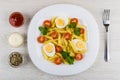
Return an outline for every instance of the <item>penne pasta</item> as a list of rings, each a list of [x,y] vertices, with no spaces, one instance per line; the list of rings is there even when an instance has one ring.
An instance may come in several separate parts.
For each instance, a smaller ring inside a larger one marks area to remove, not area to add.
[[[74,52],[76,53],[77,51],[75,47],[69,39],[69,41],[70,45]]]
[[[67,61],[63,59],[64,64],[67,64],[68,66],[68,62]]]
[[[55,26],[55,21],[56,17],[54,15],[51,20],[52,26],[50,27],[54,28]]]
[[[61,44],[61,34],[58,34],[58,44]]]
[[[74,52],[70,52],[70,56],[74,57],[75,55],[75,53]]]
[[[48,60],[48,57],[44,51],[43,49],[42,51],[43,55],[46,60]]]
[[[39,42],[44,44],[42,51],[43,56],[45,57],[43,58],[53,63],[58,64],[64,63],[65,64],[72,64],[76,61],[79,61],[76,58],[76,56],[80,54],[84,55],[87,51],[86,45],[85,46],[84,43],[86,44],[87,41],[87,33],[86,26],[80,24],[79,19],[75,18],[68,18],[64,19],[64,17],[58,17],[54,16],[51,18],[51,22],[50,20],[43,21],[46,22],[43,26],[45,27],[39,28],[39,29],[43,35],[41,36],[37,39],[38,41]],[[79,56],[78,58],[80,58]],[[59,18],[61,19],[58,19]],[[67,21],[64,21],[65,20]],[[57,21],[59,22],[56,22]],[[60,61],[62,62],[59,62]]]
[[[59,33],[66,33],[66,31],[64,30],[56,29],[55,31]]]
[[[53,38],[51,36],[45,35],[46,38],[52,40]]]
[[[80,35],[81,36],[73,35],[73,38],[83,40],[83,37]]]
[[[54,62],[55,58],[58,57],[59,57],[59,56],[55,54],[53,57],[48,57],[50,58],[46,59],[52,62]]]

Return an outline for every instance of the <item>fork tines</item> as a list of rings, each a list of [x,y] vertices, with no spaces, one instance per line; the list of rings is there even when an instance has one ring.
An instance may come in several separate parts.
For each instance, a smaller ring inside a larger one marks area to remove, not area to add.
[[[110,13],[110,9],[104,9],[103,16],[104,21],[105,20],[109,20]]]

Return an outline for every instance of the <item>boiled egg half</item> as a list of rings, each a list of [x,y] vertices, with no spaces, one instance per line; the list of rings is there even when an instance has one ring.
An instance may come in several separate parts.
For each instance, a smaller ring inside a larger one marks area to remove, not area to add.
[[[48,43],[43,46],[43,50],[46,54],[47,56],[51,57],[55,55],[55,47],[53,43]]]
[[[79,39],[73,39],[72,42],[76,49],[80,51],[85,50],[86,49],[86,45],[85,42]]]
[[[55,19],[55,23],[57,28],[64,28],[68,23],[68,19],[69,18],[65,17],[61,16],[63,17],[58,17]]]

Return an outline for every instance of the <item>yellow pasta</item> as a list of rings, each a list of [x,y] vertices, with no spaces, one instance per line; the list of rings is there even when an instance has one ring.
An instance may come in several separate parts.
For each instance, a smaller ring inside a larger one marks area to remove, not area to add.
[[[80,23],[76,25],[77,28],[81,28],[82,26],[81,27]]]
[[[73,38],[83,40],[83,37],[82,36],[78,36],[73,34]]]
[[[51,31],[47,33],[47,36],[51,36],[49,35],[53,32]]]
[[[83,25],[79,25],[80,28],[85,28],[83,29],[87,28]]]
[[[70,18],[68,18],[68,24],[70,24]]]
[[[61,44],[61,34],[58,34],[58,44]]]
[[[67,32],[71,33],[71,29],[70,28],[66,28],[66,32]]]
[[[52,40],[53,38],[51,36],[45,35],[46,38]]]
[[[66,33],[66,31],[62,29],[55,29],[56,32],[61,33]]]
[[[52,25],[52,27],[55,27],[55,21],[56,17],[54,17],[56,16],[52,17],[51,21]]]
[[[48,40],[43,43],[46,44],[51,42],[55,44],[56,46],[57,44],[56,40],[55,40],[51,39],[53,40]]]
[[[76,23],[76,25],[74,26],[74,24],[72,25],[71,21],[72,19],[71,18],[67,18],[68,20],[67,24],[61,20],[59,22],[61,24],[61,26],[65,25],[65,27],[62,28],[60,28],[57,26],[57,23],[55,22],[57,21],[56,18],[58,18],[58,17],[54,16],[51,18],[51,26],[50,27],[48,27],[48,31],[43,29],[43,31],[46,31],[47,33],[43,35],[45,37],[45,41],[43,43],[45,45],[49,44],[49,43],[52,43],[53,44],[53,47],[51,47],[49,46],[45,49],[48,50],[49,52],[52,52],[52,51],[49,51],[50,49],[54,49],[54,51],[53,54],[55,54],[52,56],[51,57],[49,55],[45,53],[46,51],[42,50],[42,53],[43,55],[46,60],[50,61],[50,62],[54,63],[56,58],[61,58],[64,64],[70,64],[70,62],[69,61],[67,61],[67,59],[69,60],[69,59],[74,58],[74,61],[75,61],[75,58],[77,54],[82,53],[82,54],[85,54],[87,52],[87,48],[86,47],[83,47],[84,45],[81,45],[82,42],[86,43],[87,42],[87,30],[86,27],[80,23],[79,23],[79,20],[78,23]],[[61,52],[59,50],[57,51],[57,49],[56,48],[59,46],[62,48],[62,51]],[[82,27],[84,29],[84,33],[79,32],[81,30]],[[69,58],[64,59],[64,55],[68,57],[69,56]],[[63,51],[66,52],[66,54],[62,54]],[[54,35],[53,32],[58,32]],[[79,42],[74,42],[74,41],[79,41]],[[68,33],[69,35],[65,34]],[[68,37],[70,36],[70,39]],[[81,46],[82,46],[82,49],[81,49]],[[57,37],[55,37],[57,35]],[[81,43],[80,41],[82,41]],[[76,32],[78,32],[76,33]],[[80,35],[78,36],[78,35]],[[79,43],[80,42],[80,44]],[[69,52],[67,53],[67,52]],[[56,20],[56,21],[55,20]],[[73,21],[74,22],[74,21]],[[62,24],[63,23],[63,24]],[[51,34],[52,34],[52,35]],[[67,37],[67,38],[66,38]],[[68,39],[67,39],[68,38]]]
[[[54,62],[54,60],[56,57],[60,57],[59,56],[55,54],[53,57],[49,57],[48,60],[52,62]]]
[[[65,47],[67,47],[68,42],[66,42],[68,41],[63,38],[63,42]]]
[[[61,54],[62,53],[56,53],[56,55],[62,58],[63,58]]]
[[[64,64],[68,64],[68,62],[67,61],[63,59]]]
[[[56,18],[56,16],[53,16],[51,20],[52,23],[54,23]]]
[[[69,39],[69,41],[70,45],[74,52],[76,53],[77,51],[75,47]]]
[[[43,49],[42,51],[43,55],[46,60],[48,60],[48,57],[44,51]]]
[[[61,37],[61,45],[63,46],[63,50],[66,51],[66,47],[64,41],[63,37],[62,39]]]
[[[70,52],[70,56],[73,56],[74,58],[75,54],[74,52]]]
[[[57,29],[55,28],[50,28],[49,31],[51,32]]]

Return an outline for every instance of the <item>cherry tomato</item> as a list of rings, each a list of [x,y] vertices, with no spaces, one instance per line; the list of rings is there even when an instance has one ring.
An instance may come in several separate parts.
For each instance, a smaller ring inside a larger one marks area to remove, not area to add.
[[[62,52],[62,50],[63,50],[61,46],[57,45],[56,47],[55,45],[56,52]]]
[[[24,22],[24,18],[22,14],[19,12],[15,12],[11,14],[9,18],[9,21],[12,26],[16,27],[16,28],[21,26]]]
[[[46,20],[43,22],[43,26],[46,27],[51,27],[51,21],[50,20]]]
[[[43,36],[39,36],[37,39],[38,42],[41,43],[45,43],[43,42],[47,39]]]
[[[82,60],[83,59],[83,55],[81,53],[77,53],[75,57],[76,60]]]
[[[64,34],[64,38],[67,40],[70,40],[71,38],[71,34],[67,32],[67,33]]]
[[[82,34],[84,34],[84,30],[85,31],[82,27],[80,30],[81,35]]]
[[[70,23],[76,23],[77,24],[78,23],[78,19],[76,18],[72,18],[70,21]]]
[[[54,31],[55,32],[53,32],[50,34],[54,40],[55,39],[58,38],[58,33]]]
[[[62,63],[62,59],[59,57],[57,57],[54,59],[54,63],[58,65],[60,65]]]

